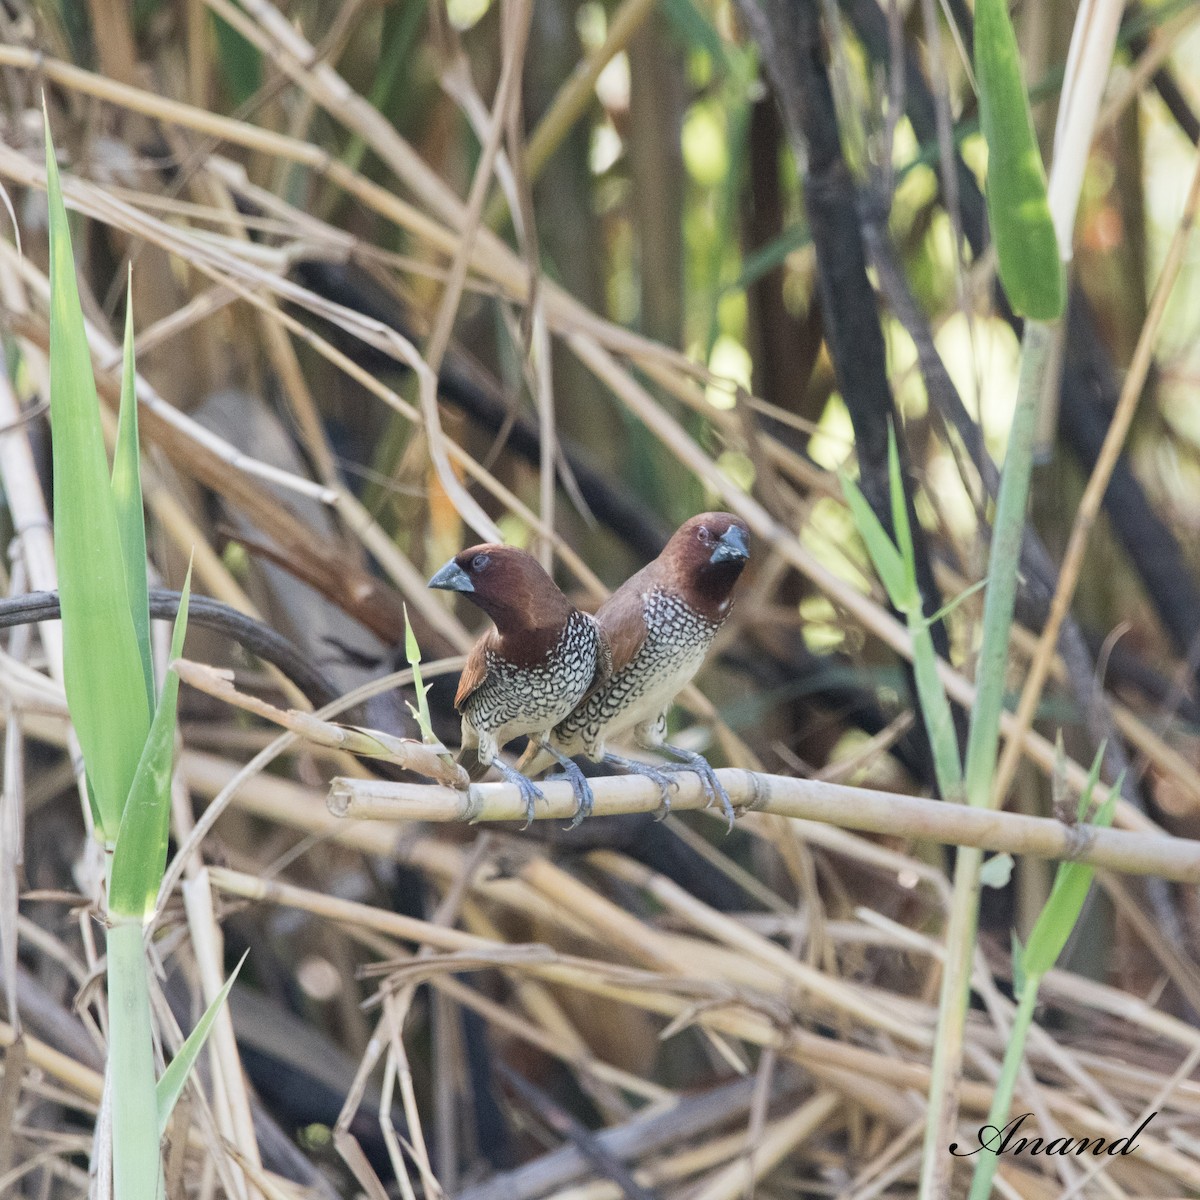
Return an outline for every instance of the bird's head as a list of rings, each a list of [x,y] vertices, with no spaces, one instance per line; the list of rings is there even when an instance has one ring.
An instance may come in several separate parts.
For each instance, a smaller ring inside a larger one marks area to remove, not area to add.
[[[660,557],[668,575],[693,607],[723,617],[728,610],[731,594],[749,558],[749,529],[741,518],[726,512],[706,512],[690,518],[674,534]]]
[[[492,618],[501,634],[564,622],[571,611],[571,604],[533,556],[521,549],[494,543],[487,543],[471,547],[461,552],[444,565],[429,581],[428,587],[462,593]]]

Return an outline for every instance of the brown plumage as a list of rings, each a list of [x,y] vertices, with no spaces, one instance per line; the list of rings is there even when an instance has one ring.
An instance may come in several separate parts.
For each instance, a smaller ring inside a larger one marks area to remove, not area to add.
[[[669,771],[692,770],[700,774],[711,803],[717,799],[732,822],[733,805],[703,756],[665,743],[667,714],[676,697],[698,671],[731,608],[733,591],[748,558],[748,529],[742,520],[728,513],[710,512],[693,517],[680,527],[657,558],[622,585],[597,612],[596,619],[612,653],[612,669],[554,729],[550,744],[561,755],[587,754],[593,761],[603,761],[654,778],[663,791],[664,809],[669,807]],[[607,743],[631,731],[639,747],[666,752],[681,761],[658,769],[608,752]],[[548,761],[540,753],[529,764],[531,775]],[[579,818],[591,810],[582,805]]]
[[[527,735],[562,764],[572,783],[581,812],[590,810],[592,794],[579,767],[548,744],[548,734],[609,671],[610,656],[595,619],[576,610],[533,557],[517,548],[485,543],[465,550],[451,560],[428,582],[430,587],[461,592],[493,619],[494,626],[475,643],[460,679],[454,705],[462,716],[462,758],[477,779],[492,765],[522,792],[528,820],[533,820],[535,800],[543,795],[529,779],[500,760],[499,750],[516,736]]]

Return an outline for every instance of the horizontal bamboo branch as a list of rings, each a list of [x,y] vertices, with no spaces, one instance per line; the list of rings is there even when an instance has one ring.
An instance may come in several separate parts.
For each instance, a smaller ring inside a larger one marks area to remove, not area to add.
[[[1157,834],[1067,825],[1059,820],[970,808],[966,806],[823,782],[728,769],[716,772],[737,809],[821,822],[869,833],[967,846],[1050,859],[1070,859],[1113,870],[1183,882],[1200,883],[1200,841]],[[515,787],[508,784],[474,784],[465,792],[442,786],[334,778],[327,804],[335,816],[373,820],[413,820],[439,822],[518,821],[525,817],[524,803]],[[596,816],[653,812],[659,805],[659,791],[653,781],[635,775],[591,779]],[[576,803],[569,782],[540,782],[545,798],[537,804],[535,819],[570,819]],[[698,775],[682,772],[671,798],[673,811],[701,809],[707,804]]]

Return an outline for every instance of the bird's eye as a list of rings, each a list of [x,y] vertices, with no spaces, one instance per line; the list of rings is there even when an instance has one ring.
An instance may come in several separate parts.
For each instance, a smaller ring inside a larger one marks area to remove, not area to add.
[[[490,560],[486,553],[481,553],[474,556],[471,563],[472,569],[477,571],[482,570],[487,566]]]
[[[708,543],[712,541],[712,534],[706,526],[701,526],[698,531],[698,538],[704,543]]]

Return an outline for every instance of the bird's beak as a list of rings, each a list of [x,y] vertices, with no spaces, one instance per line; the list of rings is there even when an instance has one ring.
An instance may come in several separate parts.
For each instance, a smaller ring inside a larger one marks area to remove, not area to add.
[[[469,593],[474,591],[473,583],[465,571],[452,559],[446,564],[430,579],[428,584],[430,588]]]
[[[749,556],[749,549],[745,534],[741,527],[736,525],[731,525],[721,537],[710,558],[709,563],[716,564],[732,561],[746,561]]]

